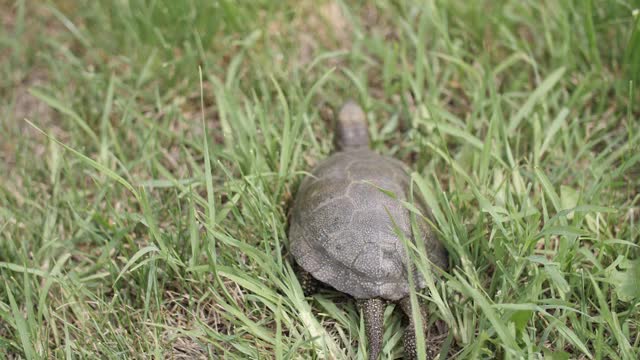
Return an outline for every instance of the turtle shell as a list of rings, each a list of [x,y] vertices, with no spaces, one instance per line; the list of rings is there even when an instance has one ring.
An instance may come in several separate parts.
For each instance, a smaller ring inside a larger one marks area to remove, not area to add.
[[[293,208],[289,234],[291,251],[297,263],[314,277],[340,291],[360,299],[379,297],[390,300],[399,300],[409,294],[408,261],[406,250],[399,232],[403,233],[406,239],[414,240],[412,235],[410,213],[401,202],[408,199],[410,179],[402,163],[394,159],[380,155],[368,149],[359,149],[336,153],[317,166],[303,181],[297,193]],[[423,219],[417,217],[428,258],[442,269],[447,267],[446,251]],[[424,287],[424,280],[416,275],[416,287]],[[428,210],[418,202],[423,214],[428,214]]]

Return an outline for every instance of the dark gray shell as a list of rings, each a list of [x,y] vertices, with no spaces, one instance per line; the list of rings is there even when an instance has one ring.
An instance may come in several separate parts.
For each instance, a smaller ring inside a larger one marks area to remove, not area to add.
[[[397,300],[409,295],[406,251],[396,231],[402,231],[408,239],[412,239],[409,211],[398,200],[407,200],[410,180],[401,162],[375,153],[366,148],[335,153],[315,168],[312,175],[305,178],[297,194],[293,209],[289,235],[291,244],[291,251],[297,263],[317,279],[356,298],[368,298],[379,297],[391,300]],[[448,259],[445,250],[424,221],[418,219],[428,257],[439,267],[446,268]],[[424,287],[424,279],[417,277],[417,287]],[[396,194],[395,199],[379,189]]]

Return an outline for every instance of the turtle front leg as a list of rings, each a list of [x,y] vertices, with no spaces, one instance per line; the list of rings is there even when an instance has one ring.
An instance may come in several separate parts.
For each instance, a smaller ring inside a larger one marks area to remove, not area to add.
[[[409,319],[409,324],[405,330],[403,342],[406,359],[417,359],[417,351],[415,327],[415,323],[413,318],[410,298],[408,296],[400,301],[400,305],[403,311]],[[420,319],[415,319],[416,321],[420,321],[422,324],[423,332],[426,338],[428,336],[427,321],[427,310],[425,304],[420,304]],[[426,351],[427,359],[435,359],[439,352],[439,348],[427,346]]]
[[[386,305],[382,299],[378,298],[371,298],[373,299],[360,300],[358,302],[363,311],[365,327],[365,329],[367,336],[369,348],[369,360],[377,360],[382,347],[383,334],[384,312]]]
[[[319,285],[319,281],[313,277],[310,273],[305,270],[299,265],[296,262],[294,265],[294,270],[298,277],[300,283],[303,290],[304,297],[310,296],[314,294],[318,291]]]

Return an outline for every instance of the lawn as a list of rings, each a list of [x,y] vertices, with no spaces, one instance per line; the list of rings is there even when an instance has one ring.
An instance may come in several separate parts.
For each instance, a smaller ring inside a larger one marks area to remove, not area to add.
[[[359,309],[353,301],[328,289],[305,299],[288,256],[287,213],[303,175],[332,151],[332,123],[337,107],[348,98],[356,99],[366,111],[374,150],[403,160],[412,170],[413,184],[433,210],[437,234],[449,251],[450,271],[417,295],[429,304],[429,321],[444,320],[451,330],[439,349],[442,359],[638,359],[640,355],[640,86],[640,1],[607,0],[525,1],[408,0],[338,1],[59,0],[53,1],[0,0],[0,358],[85,358],[366,359],[367,348]],[[403,317],[390,306],[385,314],[383,358],[402,358]]]

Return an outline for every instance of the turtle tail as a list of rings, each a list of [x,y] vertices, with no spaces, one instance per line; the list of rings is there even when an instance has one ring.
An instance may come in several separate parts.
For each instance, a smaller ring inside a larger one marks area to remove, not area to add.
[[[369,146],[369,138],[368,127],[364,111],[362,109],[355,101],[349,100],[341,108],[337,118],[336,125],[335,142],[338,151],[361,148],[365,148]]]

